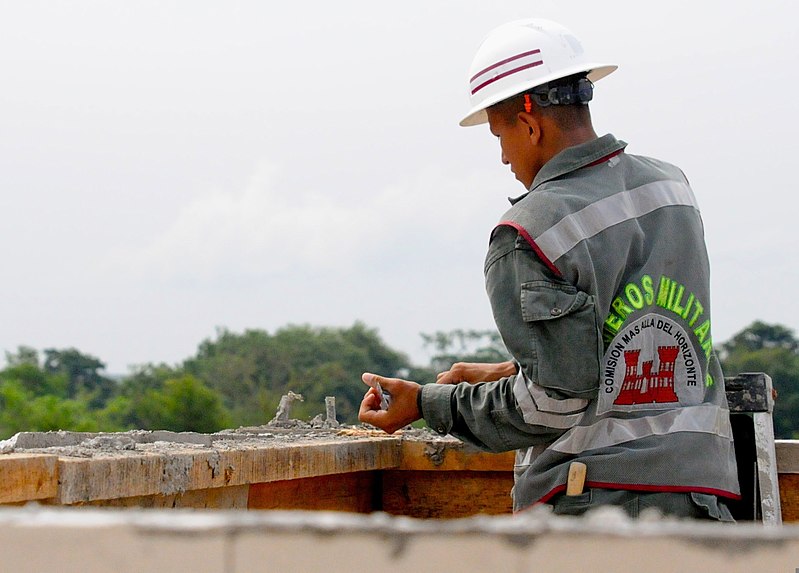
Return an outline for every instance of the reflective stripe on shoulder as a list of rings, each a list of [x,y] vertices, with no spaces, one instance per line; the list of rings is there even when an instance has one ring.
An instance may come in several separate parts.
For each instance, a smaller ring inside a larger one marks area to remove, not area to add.
[[[551,445],[549,449],[566,454],[577,454],[588,451],[612,446],[639,439],[655,436],[660,436],[677,432],[696,432],[712,434],[727,439],[733,439],[728,410],[712,404],[701,405],[681,407],[656,415],[630,419],[605,418],[589,426],[581,426],[573,427]]]
[[[690,187],[682,182],[666,180],[649,183],[631,190],[620,192],[591,204],[577,212],[566,216],[535,239],[538,246],[550,261],[555,261],[573,248],[579,243],[619,223],[642,216],[665,206],[691,206],[698,209],[695,197]]]
[[[527,380],[523,373],[519,372],[516,376],[513,388],[514,394],[524,420],[529,424],[545,426],[558,429],[566,429],[574,427],[581,419],[588,404],[588,400],[579,398],[557,399],[549,397],[543,388],[532,382]]]

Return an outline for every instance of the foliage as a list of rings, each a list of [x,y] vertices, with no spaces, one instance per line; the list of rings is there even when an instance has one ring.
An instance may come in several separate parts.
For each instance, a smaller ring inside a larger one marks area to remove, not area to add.
[[[261,424],[273,417],[281,396],[290,391],[304,395],[305,401],[294,405],[292,415],[298,418],[306,418],[324,411],[324,396],[336,396],[338,420],[354,424],[357,420],[357,410],[364,393],[358,378],[363,371],[373,371],[391,376],[409,366],[409,358],[385,345],[375,330],[357,322],[350,328],[312,327],[308,325],[289,325],[278,330],[272,335],[262,330],[248,330],[239,335],[220,328],[215,340],[206,340],[200,344],[196,356],[184,361],[185,372],[194,375],[223,396],[224,402],[240,424]]]
[[[773,416],[775,433],[776,438],[799,438],[799,342],[790,329],[780,325],[770,325],[757,321],[720,346],[720,356],[723,370],[726,376],[734,375],[745,372],[764,372],[770,376],[777,394]]]
[[[188,375],[164,365],[140,367],[128,378],[122,384],[119,395],[109,402],[101,413],[109,426],[126,429],[163,429],[177,431],[215,432],[229,426],[231,418],[219,393],[209,388],[194,376]]]
[[[226,428],[230,421],[229,416],[222,403],[221,397],[192,375],[185,375],[179,378],[170,379],[165,382],[161,391],[149,390],[144,393],[143,399],[136,404],[138,412],[144,422],[144,427],[166,429],[176,431],[214,432]]]
[[[92,408],[102,407],[115,392],[115,382],[103,376],[98,372],[105,369],[105,364],[96,358],[82,353],[74,348],[59,350],[50,348],[44,351],[45,356],[42,368],[47,374],[62,375],[66,377],[66,397],[70,399],[81,399],[89,402]]]
[[[356,424],[358,407],[364,392],[359,373],[367,371],[428,383],[435,381],[436,373],[449,369],[454,362],[502,362],[509,358],[496,331],[458,330],[421,335],[432,356],[428,366],[412,365],[406,355],[387,346],[375,330],[357,321],[352,327],[341,328],[288,325],[271,334],[263,330],[247,330],[240,334],[219,328],[214,339],[207,339],[198,346],[196,354],[179,365],[147,364],[133,368],[120,382],[104,376],[104,362],[74,349],[46,349],[42,359],[36,350],[22,345],[13,353],[6,352],[6,367],[0,371],[0,439],[19,431],[73,430],[78,431],[114,431],[132,429],[168,429],[176,431],[212,432],[227,427],[264,424],[273,418],[281,396],[290,391],[304,395],[304,401],[293,404],[292,417],[306,420],[324,411],[324,397],[336,396],[338,421]],[[778,392],[774,416],[775,434],[782,438],[799,437],[799,343],[791,330],[783,326],[755,322],[718,348],[726,376],[748,371],[763,371],[770,375]]]
[[[8,380],[0,384],[0,435],[9,436],[20,431],[47,431],[63,429],[78,431],[95,431],[99,429],[98,421],[91,415],[87,403],[79,400],[62,399],[54,395],[44,395],[36,396],[28,390],[27,391],[19,380]]]
[[[5,353],[6,361],[9,367],[24,365],[39,366],[39,359],[38,352],[36,349],[23,345],[18,347],[18,350],[16,354],[6,351]]]

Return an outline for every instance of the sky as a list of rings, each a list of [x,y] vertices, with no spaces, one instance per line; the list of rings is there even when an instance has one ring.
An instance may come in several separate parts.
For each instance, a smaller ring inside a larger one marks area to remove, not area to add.
[[[490,29],[509,20],[535,16],[553,19],[571,29],[594,59],[619,64],[618,71],[597,83],[591,109],[597,133],[612,133],[629,144],[626,151],[674,162],[686,173],[700,202],[711,261],[714,341],[722,343],[757,319],[799,329],[795,171],[791,160],[798,123],[790,98],[799,92],[796,70],[798,3],[789,0],[652,2],[417,0],[390,3],[359,0],[281,2],[184,0],[0,2],[0,348],[76,348],[103,361],[112,374],[146,363],[179,364],[220,329],[275,331],[288,324],[347,327],[359,320],[377,329],[385,342],[421,365],[429,359],[419,334],[442,330],[494,328],[481,274],[489,233],[508,206],[507,198],[525,191],[501,162],[498,145],[485,126],[462,128],[457,124],[468,108],[468,69],[478,45]]]

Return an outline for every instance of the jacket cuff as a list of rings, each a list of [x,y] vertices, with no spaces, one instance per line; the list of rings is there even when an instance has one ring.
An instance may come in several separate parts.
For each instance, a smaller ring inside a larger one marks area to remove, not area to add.
[[[427,425],[439,434],[447,434],[451,430],[453,422],[452,417],[452,412],[451,399],[455,389],[455,385],[447,384],[427,384],[422,387],[420,394],[421,396],[421,412]]]

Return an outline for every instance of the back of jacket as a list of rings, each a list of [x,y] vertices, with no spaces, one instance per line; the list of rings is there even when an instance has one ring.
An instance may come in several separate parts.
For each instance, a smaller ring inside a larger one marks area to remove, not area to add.
[[[563,429],[553,442],[518,452],[513,504],[517,510],[547,499],[564,488],[569,461],[577,459],[587,464],[587,486],[648,491],[691,491],[735,498],[739,492],[722,372],[712,348],[708,259],[700,214],[691,188],[680,170],[664,162],[622,153],[624,144],[609,135],[595,141],[565,151],[543,167],[532,187],[504,216],[499,228],[514,227],[546,268],[545,278],[518,283],[518,308],[508,309],[506,275],[499,276],[486,261],[487,288],[501,336],[521,368],[513,387],[516,401],[526,423]]]

